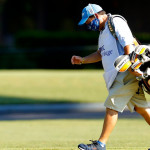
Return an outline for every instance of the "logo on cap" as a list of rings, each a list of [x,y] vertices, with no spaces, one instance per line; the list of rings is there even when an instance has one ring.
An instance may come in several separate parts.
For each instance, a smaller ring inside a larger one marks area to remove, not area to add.
[[[89,13],[92,14],[94,13],[92,9],[89,9]]]

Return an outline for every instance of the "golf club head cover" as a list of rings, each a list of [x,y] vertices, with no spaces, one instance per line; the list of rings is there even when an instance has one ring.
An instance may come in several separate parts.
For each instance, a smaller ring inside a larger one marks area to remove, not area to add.
[[[115,60],[114,65],[117,71],[121,72],[125,72],[132,64],[130,60],[130,56],[128,55],[122,55],[120,56]]]
[[[135,50],[135,54],[136,54],[134,59],[134,63],[131,61],[133,63],[131,67],[133,70],[136,70],[140,68],[141,66],[142,65],[147,62],[150,61],[150,48],[148,46],[144,45],[140,45],[136,47]]]
[[[136,45],[135,52],[137,55],[149,55],[150,51],[150,47],[149,47],[146,45],[138,45],[137,47]]]

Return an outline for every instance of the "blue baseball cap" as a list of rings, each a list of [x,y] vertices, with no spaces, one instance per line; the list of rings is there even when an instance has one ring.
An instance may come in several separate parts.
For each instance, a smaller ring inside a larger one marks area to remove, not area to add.
[[[82,18],[80,22],[79,21],[78,25],[83,25],[88,19],[88,18],[96,13],[97,13],[103,10],[99,5],[93,4],[89,4],[89,5],[85,7],[82,11]]]

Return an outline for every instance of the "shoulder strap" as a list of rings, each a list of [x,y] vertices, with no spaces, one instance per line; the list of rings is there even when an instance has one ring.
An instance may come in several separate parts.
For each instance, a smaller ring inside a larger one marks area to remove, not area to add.
[[[125,18],[123,16],[119,15],[112,15],[108,17],[108,27],[111,33],[117,41],[118,39],[115,31],[115,27],[113,22],[113,18],[118,17],[122,19],[126,22],[127,22]],[[133,42],[135,46],[139,45],[141,43],[138,41],[137,40],[134,36],[134,38]]]
[[[118,39],[116,35],[115,28],[113,21],[113,18],[118,17],[122,19],[127,22],[125,18],[123,16],[119,15],[112,15],[108,17],[108,27],[111,33],[114,37],[117,41]]]

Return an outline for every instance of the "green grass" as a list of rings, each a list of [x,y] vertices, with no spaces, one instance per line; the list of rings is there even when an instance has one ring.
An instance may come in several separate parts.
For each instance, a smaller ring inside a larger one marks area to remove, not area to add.
[[[0,103],[38,103],[61,102],[103,102],[107,96],[107,92],[105,86],[104,81],[102,77],[103,72],[99,70],[92,71],[84,70],[86,71],[81,71],[77,70],[75,71],[49,70],[4,70],[0,71]]]
[[[5,149],[7,150],[11,149],[18,150],[16,149],[31,150],[40,150],[38,149],[45,150],[77,150],[77,145],[80,143],[89,143],[90,138],[94,140],[98,139],[103,124],[103,120],[36,120],[32,121],[0,121],[0,149]],[[109,140],[107,144],[107,149],[110,150],[147,150],[150,146],[150,127],[146,124],[144,120],[140,119],[120,119],[111,135]]]
[[[104,102],[108,94],[104,81],[103,76],[103,71],[101,70],[1,70],[0,73],[0,104],[16,104],[21,103],[19,104],[26,103],[51,103],[56,102],[54,103],[60,102],[64,103],[65,102]],[[150,96],[147,95],[148,100],[150,100]]]

